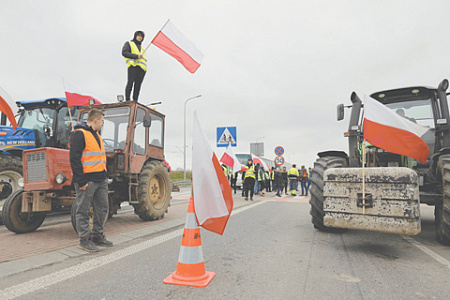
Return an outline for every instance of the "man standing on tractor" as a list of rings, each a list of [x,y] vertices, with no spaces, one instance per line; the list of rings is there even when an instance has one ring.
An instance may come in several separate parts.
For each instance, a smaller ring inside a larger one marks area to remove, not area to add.
[[[104,123],[104,113],[96,109],[92,109],[89,113],[87,119],[87,123],[76,124],[75,130],[70,139],[70,160],[73,176],[72,181],[76,190],[76,199],[73,205],[76,205],[76,229],[80,239],[80,243],[78,247],[89,252],[94,252],[100,250],[96,245],[112,247],[113,243],[107,240],[103,233],[103,227],[104,221],[108,212],[108,188],[106,166],[106,155],[102,138],[98,133],[101,129]],[[92,236],[90,235],[89,222],[89,212],[92,205],[94,214],[93,223]]]
[[[139,95],[142,82],[146,73],[147,67],[147,61],[146,57],[145,50],[141,44],[145,36],[144,31],[136,31],[132,40],[125,43],[122,49],[122,54],[124,57],[127,65],[128,71],[128,79],[125,91],[125,95],[126,101],[130,101],[131,92],[134,84],[133,100],[137,102]]]

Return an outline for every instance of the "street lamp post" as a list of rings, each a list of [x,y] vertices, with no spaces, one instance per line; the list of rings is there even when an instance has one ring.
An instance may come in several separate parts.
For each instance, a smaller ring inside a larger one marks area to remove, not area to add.
[[[188,101],[201,97],[203,95],[199,95],[189,98],[185,101],[184,108],[184,180],[186,180],[186,147],[187,149],[186,142],[186,105]]]

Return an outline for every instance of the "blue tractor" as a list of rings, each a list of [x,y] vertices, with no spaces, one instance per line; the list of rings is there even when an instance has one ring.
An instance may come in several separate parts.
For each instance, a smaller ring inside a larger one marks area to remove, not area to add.
[[[48,99],[32,101],[20,101],[16,102],[19,108],[18,115],[18,126],[15,131],[11,126],[6,126],[6,118],[2,117],[2,121],[0,127],[0,223],[1,221],[1,211],[4,203],[8,196],[23,186],[22,172],[22,151],[28,149],[46,147],[51,147],[67,149],[68,147],[69,135],[72,129],[72,125],[70,121],[70,115],[65,98],[48,98]],[[76,121],[77,111],[75,106],[71,112]]]

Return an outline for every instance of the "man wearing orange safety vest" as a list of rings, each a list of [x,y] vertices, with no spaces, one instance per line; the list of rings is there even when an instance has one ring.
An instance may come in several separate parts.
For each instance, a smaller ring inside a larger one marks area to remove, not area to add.
[[[78,247],[86,251],[91,252],[100,250],[96,245],[112,247],[113,243],[107,240],[103,233],[103,227],[104,221],[108,212],[108,189],[106,165],[106,156],[102,138],[98,133],[102,128],[104,121],[104,114],[99,110],[93,109],[88,113],[87,123],[80,122],[75,126],[75,130],[70,139],[70,162],[73,175],[72,182],[76,190],[75,211],[76,229],[80,239],[80,243]],[[89,224],[89,212],[91,205],[94,210],[92,236],[90,235]]]
[[[136,31],[132,40],[125,43],[122,49],[122,55],[124,56],[128,71],[128,79],[125,91],[125,95],[126,101],[130,101],[131,92],[134,84],[133,100],[138,101],[141,85],[145,76],[147,68],[147,61],[144,47],[141,45],[145,36],[144,31]]]

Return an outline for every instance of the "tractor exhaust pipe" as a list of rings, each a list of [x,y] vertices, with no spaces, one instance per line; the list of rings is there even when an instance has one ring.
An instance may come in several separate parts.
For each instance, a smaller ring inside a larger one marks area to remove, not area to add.
[[[359,121],[362,104],[361,100],[355,92],[352,92],[351,96],[352,106],[351,114],[348,131],[349,133],[349,167],[359,167],[359,158],[356,151],[357,147],[359,127]]]
[[[446,119],[445,124],[440,128],[444,129],[440,132],[443,132],[442,139],[442,147],[450,147],[450,136],[448,127],[450,123],[450,119],[449,110],[446,92],[449,86],[449,83],[447,79],[444,79],[439,85],[438,87],[437,94],[439,100],[441,111],[441,119]]]

